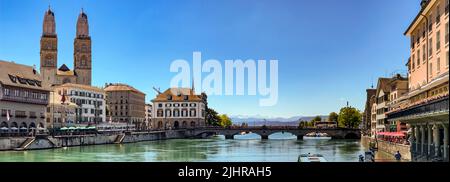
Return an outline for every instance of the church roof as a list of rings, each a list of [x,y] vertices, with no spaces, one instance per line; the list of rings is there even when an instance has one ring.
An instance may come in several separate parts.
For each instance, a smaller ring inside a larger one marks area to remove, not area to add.
[[[63,66],[62,64],[58,70],[61,71],[70,71],[70,70],[64,63]]]
[[[71,70],[64,64],[62,65],[61,65],[59,69],[58,69],[56,74],[59,76],[75,76],[75,72]]]

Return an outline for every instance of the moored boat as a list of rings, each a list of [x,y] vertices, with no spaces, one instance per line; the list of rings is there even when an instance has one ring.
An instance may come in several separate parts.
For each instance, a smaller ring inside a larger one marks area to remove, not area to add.
[[[303,135],[303,139],[323,139],[328,140],[332,138],[326,133],[312,132],[313,133],[309,133],[304,136]]]
[[[318,154],[301,154],[298,158],[298,162],[327,162],[327,160],[322,156],[324,155]]]

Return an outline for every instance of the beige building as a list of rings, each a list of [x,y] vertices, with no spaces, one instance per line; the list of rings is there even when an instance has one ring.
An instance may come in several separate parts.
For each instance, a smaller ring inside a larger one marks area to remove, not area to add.
[[[375,138],[377,130],[376,127],[377,122],[376,118],[377,112],[376,96],[374,94],[371,99],[373,103],[371,109],[371,137],[374,138]]]
[[[153,104],[153,112],[152,125],[156,129],[169,129],[188,128],[192,128],[206,126],[205,118],[206,112],[206,94],[196,95],[192,88],[170,88],[165,91],[158,94],[155,99],[152,100]]]
[[[60,85],[56,85],[52,87],[53,90],[50,94],[50,103],[47,109],[47,122],[51,126],[59,128],[59,127],[69,125],[77,125],[100,124],[106,121],[106,114],[105,93],[103,89],[87,85],[68,83]]]
[[[386,119],[386,115],[385,114],[388,110],[387,102],[389,102],[389,97],[390,93],[389,84],[391,80],[390,78],[379,78],[377,85],[376,94],[375,96],[376,100],[376,132],[382,132],[386,131],[386,126],[388,123]]]
[[[145,121],[144,119],[145,124],[147,127],[147,129],[151,129],[153,128],[152,124],[151,120],[152,122],[152,104],[148,103],[147,103],[145,105]]]
[[[129,85],[118,83],[113,84],[107,84],[104,89],[107,95],[106,99],[107,99],[108,112],[107,113],[109,118],[114,122],[118,122],[131,124],[135,126],[135,128],[139,130],[146,129],[147,127],[144,122],[146,117],[145,112],[145,94]]]
[[[87,16],[82,10],[78,17],[76,29],[76,35],[74,41],[74,70],[71,70],[64,64],[57,69],[58,63],[58,44],[56,29],[55,14],[50,8],[45,12],[43,24],[43,31],[40,43],[40,72],[43,79],[48,82],[54,85],[66,83],[74,83],[78,84],[91,85],[92,64],[91,55],[91,39],[89,35],[89,29]]]
[[[43,82],[38,72],[32,67],[0,60],[0,113],[1,111],[0,120],[0,134],[11,133],[27,133],[31,131],[43,132],[47,126],[45,122],[45,114],[49,96],[49,90],[48,83]]]
[[[404,122],[410,125],[412,133],[410,138],[412,159],[416,161],[449,160],[448,128],[449,122],[449,99],[448,95],[449,63],[449,0],[429,0],[427,1],[422,1],[420,11],[405,32],[405,35],[411,37],[411,56],[407,63],[409,75],[409,91],[401,100],[401,104],[389,111],[388,115],[389,121],[399,121]]]

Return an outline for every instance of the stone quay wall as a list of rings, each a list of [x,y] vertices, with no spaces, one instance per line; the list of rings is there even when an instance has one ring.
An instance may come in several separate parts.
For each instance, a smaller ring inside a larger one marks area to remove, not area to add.
[[[24,150],[42,149],[46,149],[77,146],[92,145],[110,144],[114,144],[120,134],[98,134],[96,135],[70,136],[42,136],[36,137],[34,141],[29,144]],[[145,141],[149,141],[169,139],[177,139],[191,137],[189,134],[184,131],[176,130],[170,131],[141,132],[137,132],[127,133],[121,143],[129,143]],[[25,137],[4,137],[0,139],[0,150],[14,150],[21,147],[21,145],[29,138]]]
[[[386,141],[378,140],[378,150],[381,151],[394,155],[398,150],[402,156],[403,159],[406,160],[410,161],[411,159],[410,145],[406,145],[388,142]],[[362,136],[361,139],[362,144],[368,148],[370,143],[375,141],[374,139],[367,136]]]

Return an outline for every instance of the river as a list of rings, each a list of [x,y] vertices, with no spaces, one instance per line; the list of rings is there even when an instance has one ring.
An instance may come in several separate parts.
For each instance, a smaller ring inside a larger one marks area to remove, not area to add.
[[[210,162],[296,162],[298,158],[299,154],[308,153],[312,154],[317,153],[323,154],[327,161],[336,162],[358,162],[358,156],[366,150],[359,140],[297,140],[296,136],[288,133],[276,133],[270,136],[268,140],[261,140],[257,134],[238,135],[232,140],[227,140],[222,136],[216,136],[206,139],[177,139],[122,144],[97,145],[41,150],[19,151],[0,151],[0,162],[153,162],[151,161],[172,162],[201,162],[205,161]],[[391,160],[393,156],[377,152],[376,158],[380,159]]]

